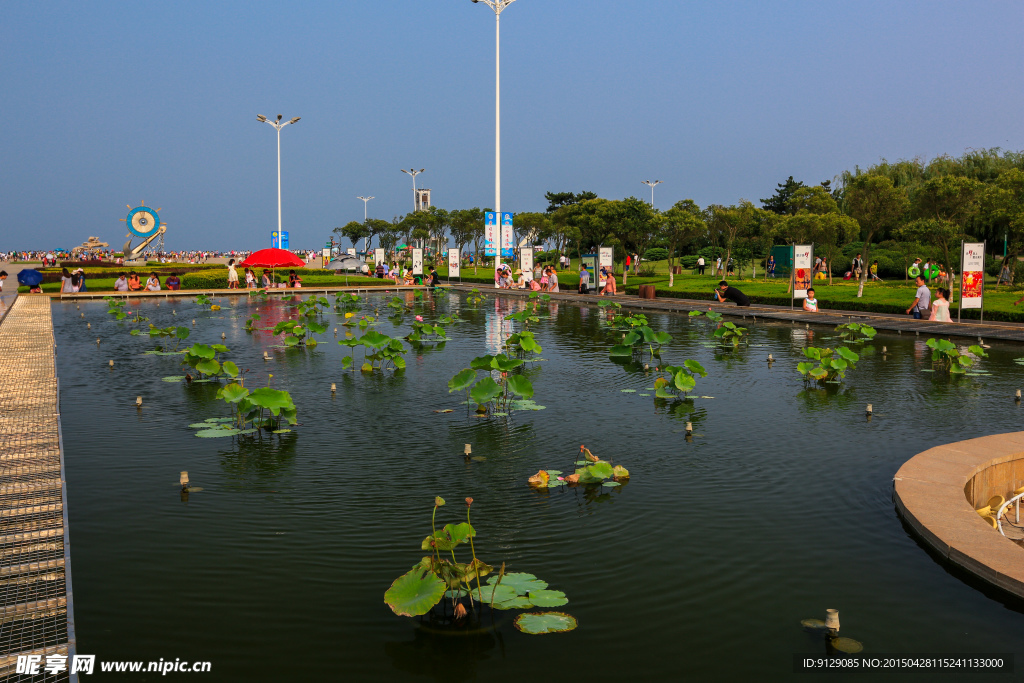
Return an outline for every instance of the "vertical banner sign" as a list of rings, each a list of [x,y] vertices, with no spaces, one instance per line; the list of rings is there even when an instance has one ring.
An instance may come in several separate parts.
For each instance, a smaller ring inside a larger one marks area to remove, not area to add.
[[[501,256],[507,258],[512,258],[514,254],[514,233],[513,226],[514,214],[511,212],[503,212],[501,215]]]
[[[448,250],[448,277],[449,281],[453,277],[461,279],[460,269],[461,265],[461,257],[460,250],[454,248]]]
[[[423,249],[419,248],[414,248],[412,251],[412,270],[414,275],[423,275]]]
[[[960,309],[983,309],[983,303],[984,255],[985,243],[962,243],[961,266],[962,272]]]
[[[326,268],[328,263],[331,261],[331,247],[326,248],[322,249],[323,268]]]
[[[289,231],[281,231],[280,236],[280,241],[279,248],[285,249],[289,249]]]
[[[356,249],[354,248],[348,248],[346,252],[348,254],[352,256],[356,256]]]
[[[534,266],[534,247],[524,247],[520,249],[520,267],[524,273],[532,273]]]
[[[271,246],[273,248],[280,248],[280,242],[279,233],[276,231],[272,231],[272,235]]]
[[[605,287],[605,280],[601,275],[600,268],[607,268],[609,272],[614,272],[613,259],[614,251],[612,247],[600,247],[598,251],[598,272],[595,274],[600,288]]]
[[[807,296],[807,290],[811,285],[813,254],[813,245],[796,245],[795,247],[793,268],[794,272],[794,281],[793,298],[798,299],[805,299]]]
[[[386,268],[385,248],[376,248],[374,251],[374,262],[375,266],[383,264]]]
[[[494,257],[498,255],[498,244],[499,240],[498,229],[498,216],[496,212],[485,212],[484,241],[484,256],[489,257]]]

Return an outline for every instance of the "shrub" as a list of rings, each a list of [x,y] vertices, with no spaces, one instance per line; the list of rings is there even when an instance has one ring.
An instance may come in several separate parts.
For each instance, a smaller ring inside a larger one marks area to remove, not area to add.
[[[669,253],[667,249],[655,247],[656,248],[651,248],[646,251],[643,256],[643,260],[648,261],[660,261],[668,259]]]
[[[679,258],[678,263],[680,265],[685,269],[694,269],[697,265],[697,261],[699,257],[696,255],[687,255]]]

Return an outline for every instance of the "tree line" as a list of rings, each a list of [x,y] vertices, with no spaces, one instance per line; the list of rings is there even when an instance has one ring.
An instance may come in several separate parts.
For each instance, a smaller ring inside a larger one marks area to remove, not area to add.
[[[643,255],[652,247],[664,248],[673,267],[680,256],[709,248],[725,257],[760,261],[765,266],[773,244],[814,243],[817,254],[824,256],[830,269],[854,244],[867,265],[878,245],[903,253],[905,269],[915,249],[930,248],[949,269],[959,267],[959,241],[1007,239],[1004,266],[1015,262],[1024,249],[1024,153],[996,149],[968,150],[963,156],[881,162],[866,169],[855,167],[817,185],[807,185],[790,177],[771,196],[760,200],[760,207],[745,198],[732,205],[712,204],[703,208],[689,198],[678,201],[664,212],[633,196],[619,200],[602,198],[591,192],[546,192],[547,210],[515,214],[515,244],[546,245],[562,253],[580,255],[600,246],[612,246],[619,261],[631,253]],[[349,223],[333,230],[353,242],[377,240],[379,246],[392,252],[401,240],[422,239],[439,253],[450,243],[479,254],[484,237],[484,208],[448,210],[432,207],[387,221],[378,219]],[[857,296],[861,296],[869,271],[864,267]]]

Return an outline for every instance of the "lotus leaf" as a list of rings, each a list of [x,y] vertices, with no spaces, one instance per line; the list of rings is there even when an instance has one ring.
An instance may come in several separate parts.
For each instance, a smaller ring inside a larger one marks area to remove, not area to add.
[[[532,398],[534,391],[532,384],[526,377],[519,375],[507,377],[507,388],[517,395],[527,399]]]
[[[501,584],[495,586],[491,584],[481,590],[484,602],[490,603],[493,602],[497,608],[500,603],[504,603],[518,597],[519,595],[514,587],[505,584],[504,579]],[[490,579],[497,579],[493,575]],[[504,607],[498,607],[504,609]]]
[[[621,466],[613,466],[613,477],[617,480],[629,479],[630,475],[628,471],[625,467]]]
[[[203,374],[210,375],[217,375],[220,371],[220,364],[218,361],[211,359],[204,359],[195,365],[197,371]]]
[[[497,354],[490,363],[492,367],[503,372],[507,372],[522,365],[524,361],[517,359],[510,359],[504,354]]]
[[[169,376],[161,378],[163,382],[180,382],[185,379],[185,376]]]
[[[524,410],[537,411],[546,409],[546,407],[541,405],[536,404],[533,400],[512,400],[509,404],[510,408],[514,410]]]
[[[502,393],[501,387],[491,377],[484,377],[474,386],[470,393],[470,399],[479,405],[483,405],[491,401]]]
[[[807,375],[811,370],[815,368],[814,363],[810,362],[802,362],[797,364],[797,370],[803,375]]]
[[[620,391],[623,393],[636,393],[636,390],[634,389],[621,389]]]
[[[427,613],[440,601],[446,589],[446,584],[427,568],[418,565],[411,570],[397,579],[385,593],[385,602],[398,616],[419,616]]]
[[[241,430],[237,429],[232,429],[216,428],[214,429],[207,429],[196,432],[195,435],[202,438],[206,438],[232,436],[241,433]]]
[[[668,333],[663,331],[659,331],[654,334],[654,342],[662,345],[667,343],[672,340],[672,336]]]
[[[698,361],[689,359],[684,361],[684,366],[692,373],[704,377],[707,375],[707,371]]]
[[[274,416],[277,416],[282,409],[290,409],[295,407],[290,396],[286,391],[277,390],[266,387],[262,387],[253,391],[248,398],[255,405],[265,409],[269,409]]]
[[[643,336],[639,331],[633,330],[625,335],[622,341],[623,345],[629,346],[633,346],[643,338]]]
[[[225,361],[222,365],[223,372],[231,377],[237,377],[239,373],[239,368],[234,362],[230,361]]]
[[[970,354],[981,357],[987,357],[987,354],[981,346],[977,345],[972,345],[967,348]],[[1014,360],[1019,360],[1018,358]]]
[[[501,586],[507,586],[513,588],[518,595],[525,595],[533,590],[542,590],[547,588],[548,584],[534,575],[529,573],[517,572],[512,572],[504,575],[501,579]],[[497,583],[499,577],[495,576],[491,576],[487,581],[488,585]]]
[[[696,385],[696,381],[694,377],[681,370],[675,374],[674,379],[675,388],[685,393],[693,390]]]
[[[500,602],[495,601],[493,605],[494,609],[500,609],[504,610],[511,609],[530,609],[534,606],[527,597],[519,596],[515,596],[511,598]],[[485,590],[484,594],[485,600],[487,596]]]
[[[564,632],[574,630],[578,624],[577,620],[570,615],[559,612],[543,612],[539,613],[527,612],[519,615],[514,622],[517,629],[528,634],[540,634]]]
[[[602,483],[603,488],[604,487],[617,487],[621,485],[619,482],[611,481],[607,481]],[[553,605],[541,605],[544,606],[555,606]]]
[[[817,348],[813,347],[808,347],[803,349],[803,352],[805,356],[814,360],[821,360],[821,350]]]
[[[539,589],[541,590],[531,590],[528,595],[529,600],[537,607],[555,607],[567,604],[568,601],[563,591]]]
[[[633,350],[631,346],[621,345],[615,345],[610,349],[609,354],[612,357],[631,357],[633,353]]]
[[[851,362],[855,362],[859,360],[859,355],[849,349],[845,347],[838,347],[835,352],[844,359]]]
[[[229,403],[236,403],[249,395],[249,390],[236,383],[231,383],[219,389],[217,397]]]
[[[546,488],[548,485],[550,477],[548,472],[544,470],[539,470],[538,473],[532,476],[528,479],[528,483],[532,486],[539,488]]]

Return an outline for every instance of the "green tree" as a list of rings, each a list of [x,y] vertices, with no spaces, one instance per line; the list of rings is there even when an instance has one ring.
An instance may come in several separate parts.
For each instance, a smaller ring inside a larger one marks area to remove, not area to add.
[[[886,230],[894,228],[899,224],[909,209],[909,202],[906,192],[901,188],[895,187],[892,180],[885,176],[866,173],[851,177],[844,187],[844,197],[848,212],[860,225],[864,243],[863,257],[865,265],[870,262],[870,251],[872,239]],[[862,298],[869,268],[863,267],[857,296]]]
[[[474,254],[478,256],[479,250],[479,243],[484,233],[484,211],[478,207],[470,209],[453,210],[449,214],[449,227],[452,239],[461,252],[467,244],[474,243]],[[480,258],[474,258],[475,270]]]
[[[334,228],[333,232],[345,237],[350,240],[354,248],[358,249],[358,241],[361,240],[371,238],[371,230],[367,224],[355,221],[351,221],[344,226]]]
[[[739,206],[732,206],[712,205],[708,207],[709,218],[707,224],[710,232],[718,236],[724,244],[726,252],[723,262],[724,268],[727,264],[732,255],[737,239],[747,237],[757,209],[748,200],[741,200]]]
[[[653,209],[648,203],[635,197],[630,197],[614,203],[616,215],[614,221],[616,237],[622,245],[625,252],[632,252],[638,255],[644,254],[658,232],[661,226],[660,214]],[[635,259],[634,268],[634,274],[638,271],[639,259]],[[623,284],[626,284],[626,271],[624,263],[624,275]]]
[[[598,195],[589,191],[585,191],[580,193],[575,194],[571,192],[545,192],[545,198],[549,203],[546,213],[552,213],[562,207],[581,203],[588,200],[597,199]]]
[[[551,226],[552,222],[550,216],[544,213],[534,212],[523,212],[515,215],[513,224],[516,246],[520,245],[525,241],[532,245],[544,242],[551,233]]]
[[[1015,262],[1024,249],[1024,171],[1014,168],[1000,174],[982,196],[980,204],[982,216],[1002,233],[1006,235],[1007,252],[1003,262],[1004,267]],[[1011,283],[1015,269],[1011,268]]]
[[[786,214],[790,212],[790,201],[795,191],[806,186],[802,182],[794,180],[792,175],[785,182],[777,184],[777,189],[774,195],[768,198],[761,199],[762,208],[777,214]]]
[[[699,206],[691,199],[679,200],[669,209],[661,215],[662,223],[662,235],[668,245],[669,256],[670,286],[674,283],[674,269],[676,257],[681,248],[707,233],[707,226],[703,218],[703,214]]]
[[[950,280],[952,276],[952,262],[950,256],[952,246],[964,238],[966,225],[978,215],[984,186],[980,181],[961,176],[945,175],[925,181],[912,195],[912,210],[917,219],[901,227],[898,232],[904,238],[934,245],[941,250]]]

